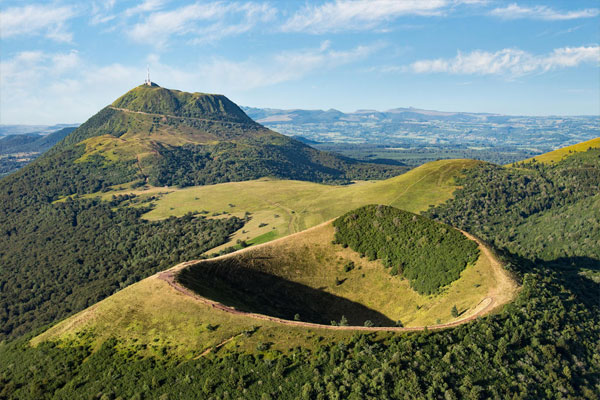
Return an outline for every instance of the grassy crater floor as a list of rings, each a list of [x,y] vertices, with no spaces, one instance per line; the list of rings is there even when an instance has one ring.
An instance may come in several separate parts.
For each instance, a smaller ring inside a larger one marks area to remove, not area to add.
[[[278,302],[286,305],[294,298],[297,305],[308,306],[300,315],[300,319],[306,320],[311,316],[309,308],[326,320],[330,318],[339,321],[344,314],[350,323],[362,325],[366,319],[379,323],[401,320],[405,327],[419,327],[464,320],[480,310],[482,301],[492,295],[496,307],[514,298],[517,286],[506,274],[494,268],[493,259],[483,256],[463,271],[459,280],[452,283],[439,295],[423,296],[411,289],[407,280],[391,276],[379,261],[369,261],[347,248],[331,244],[334,234],[333,225],[329,222],[296,234],[214,259],[191,264],[193,271],[206,267],[205,263],[252,263],[304,288],[304,292],[289,293],[287,298],[264,298],[272,294],[255,287],[256,296],[252,302],[245,304],[235,297],[235,292],[211,286],[213,300],[221,301],[242,308],[265,301],[260,311],[271,312]],[[267,343],[270,350],[286,351],[298,346],[312,347],[322,342],[351,336],[354,331],[287,325],[274,321],[254,318],[246,314],[229,312],[177,290],[157,274],[127,288],[54,326],[32,341],[33,345],[46,340],[61,340],[68,343],[102,343],[112,336],[118,338],[122,351],[140,355],[176,354],[188,358],[206,356],[212,352],[242,351],[255,352],[258,346]],[[314,299],[328,301],[332,308],[310,305],[310,298],[301,298],[298,293],[312,293]],[[237,276],[238,281],[252,288],[255,283],[248,276]],[[354,262],[354,269],[346,272],[343,267],[350,261]],[[453,317],[450,310],[455,304],[460,316]],[[210,285],[196,281],[205,287]],[[380,331],[380,335],[392,334]]]
[[[362,326],[367,320],[378,326],[397,326],[397,320],[407,327],[441,324],[472,314],[498,285],[498,280],[488,257],[483,256],[463,271],[460,278],[446,287],[437,295],[421,295],[411,288],[408,281],[401,276],[391,276],[379,260],[369,261],[349,248],[332,244],[334,229],[330,222],[296,235],[215,259],[206,260],[182,270],[178,276],[178,282],[202,296],[242,311],[270,315],[286,319],[298,319],[313,323],[326,324],[346,318],[349,325]],[[455,304],[460,316],[454,318],[450,310]]]

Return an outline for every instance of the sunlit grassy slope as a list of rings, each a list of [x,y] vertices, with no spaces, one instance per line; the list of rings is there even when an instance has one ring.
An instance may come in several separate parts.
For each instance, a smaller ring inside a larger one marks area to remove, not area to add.
[[[289,326],[229,313],[199,302],[177,291],[155,275],[125,289],[53,327],[33,340],[33,344],[46,340],[59,339],[100,343],[112,336],[118,338],[124,351],[140,354],[178,354],[185,357],[196,357],[207,349],[233,337],[220,351],[236,350],[255,351],[258,343],[273,343],[273,349],[286,350],[298,345],[311,347],[322,341],[351,335],[353,331],[341,331]],[[499,290],[499,282],[487,258],[481,257],[474,266],[468,266],[463,272],[460,279],[452,283],[442,294],[435,296],[422,296],[411,289],[406,280],[391,276],[379,261],[369,262],[351,250],[332,244],[333,228],[331,224],[325,224],[311,230],[225,257],[235,261],[249,262],[259,260],[267,271],[306,287],[321,291],[328,296],[337,296],[377,311],[394,321],[401,320],[405,326],[419,326],[452,321],[451,308],[455,303],[462,317],[470,314],[486,296]],[[347,272],[343,268],[349,260],[355,262],[355,268]],[[352,312],[349,308],[329,311],[329,313]],[[349,320],[365,317],[348,315]],[[345,279],[341,285],[335,281]],[[227,297],[228,293],[224,292],[220,295]]]
[[[570,146],[562,148],[525,160],[519,163],[526,163],[536,159],[537,162],[548,163],[552,163],[557,162],[567,157],[571,154],[577,152],[584,152],[591,148],[600,148],[600,137],[583,142]]]
[[[212,251],[230,246],[241,240],[258,243],[300,231],[336,217],[352,209],[368,204],[385,204],[413,212],[419,212],[427,209],[431,205],[437,205],[449,199],[456,188],[454,178],[464,170],[481,162],[473,160],[441,160],[425,164],[402,175],[382,181],[365,181],[343,186],[326,185],[300,181],[264,179],[179,189],[175,188],[153,188],[149,190],[132,190],[128,189],[104,194],[107,199],[114,194],[133,192],[142,196],[158,196],[158,200],[153,201],[155,208],[144,216],[151,220],[161,219],[171,216],[180,216],[186,213],[207,211],[209,215],[227,213],[242,217],[248,212],[252,214],[252,220],[233,236],[230,242]]]
[[[250,351],[254,350],[258,342],[271,342],[275,336],[282,342],[276,344],[275,348],[285,350],[297,345],[310,343],[315,333],[300,329],[283,328],[277,324],[264,321],[258,322],[252,319],[216,310],[174,290],[164,281],[153,276],[132,285],[87,309],[59,323],[32,341],[34,345],[42,341],[59,339],[80,341],[87,344],[94,343],[98,345],[112,337],[119,339],[123,350],[140,355],[155,355],[174,354],[192,358],[199,355],[206,349],[217,345],[230,338],[236,338],[223,350],[239,348]],[[247,336],[242,333],[253,330],[256,325],[261,326],[254,334]],[[340,332],[337,336],[342,336],[346,333]]]
[[[247,311],[271,315],[280,313],[283,318],[292,319],[296,312],[306,321],[328,323],[345,315],[351,325],[362,325],[366,319],[381,325],[393,326],[400,319],[405,326],[421,326],[448,322],[453,319],[449,310],[455,303],[460,311],[467,312],[475,307],[495,285],[494,275],[486,257],[480,257],[474,266],[468,266],[457,280],[444,289],[440,295],[421,295],[411,288],[408,281],[399,276],[392,276],[380,261],[369,261],[351,249],[331,244],[334,237],[334,226],[329,223],[271,243],[214,260],[207,260],[195,267],[190,267],[190,273],[186,274],[200,294]],[[352,261],[354,267],[347,272],[344,267]],[[288,286],[286,282],[292,282],[298,285]],[[342,302],[337,299],[345,299],[351,302]]]

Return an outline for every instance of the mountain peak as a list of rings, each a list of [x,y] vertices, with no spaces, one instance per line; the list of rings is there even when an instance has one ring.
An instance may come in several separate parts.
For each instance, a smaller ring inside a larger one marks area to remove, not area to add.
[[[116,100],[111,104],[112,108],[136,112],[192,118],[197,118],[242,123],[255,123],[238,106],[223,95],[200,93],[196,92],[192,93],[164,88],[152,82],[152,85],[143,84],[132,89]]]

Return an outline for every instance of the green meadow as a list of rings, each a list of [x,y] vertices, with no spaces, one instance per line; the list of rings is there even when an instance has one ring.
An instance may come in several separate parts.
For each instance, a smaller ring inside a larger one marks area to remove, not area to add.
[[[263,178],[258,180],[183,188],[166,187],[162,188],[154,187],[137,189],[121,188],[102,194],[106,200],[113,195],[133,193],[150,202],[155,207],[143,217],[149,220],[158,220],[174,216],[181,216],[189,212],[200,213],[217,218],[229,215],[243,217],[249,212],[252,218],[244,227],[233,235],[230,242],[210,251],[212,253],[244,241],[249,244],[257,244],[303,230],[339,216],[348,211],[367,204],[384,204],[417,213],[444,202],[449,199],[456,188],[455,179],[462,171],[481,163],[474,160],[441,160],[422,165],[404,174],[382,181],[361,181],[348,185],[329,185],[300,181]]]

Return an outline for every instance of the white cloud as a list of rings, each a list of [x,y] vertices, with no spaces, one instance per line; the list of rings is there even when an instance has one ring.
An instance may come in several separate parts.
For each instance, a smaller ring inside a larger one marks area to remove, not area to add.
[[[3,58],[0,64],[0,123],[31,123],[82,122],[112,100],[115,94],[131,88],[136,82],[143,80],[143,69],[122,66],[117,64],[100,67],[86,63],[75,50],[63,53],[49,53],[38,51],[20,53],[11,58]]]
[[[50,39],[60,42],[68,42],[72,41],[72,33],[68,32],[65,27],[65,23],[76,14],[74,8],[70,6],[40,5],[30,5],[22,7],[15,7],[6,9],[0,12],[0,35],[3,39],[15,36],[41,34]]]
[[[505,19],[521,19],[526,18],[552,21],[557,20],[567,20],[596,17],[600,14],[600,10],[596,8],[561,12],[545,6],[522,7],[515,3],[514,3],[502,8],[496,8],[490,11],[490,15],[496,16]]]
[[[144,2],[136,6],[126,9],[123,13],[125,17],[130,17],[134,15],[155,11],[161,8],[164,4],[164,0],[145,0]]]
[[[116,0],[106,0],[102,1],[93,1],[91,7],[91,24],[94,25],[102,24],[114,20],[116,17],[116,15],[110,13],[116,4]]]
[[[490,52],[477,50],[469,53],[459,52],[456,57],[448,59],[421,60],[411,64],[408,70],[417,73],[444,73],[470,75],[504,75],[510,77],[517,77],[532,73],[541,73],[560,68],[574,67],[584,63],[600,63],[600,46],[595,45],[591,46],[569,47],[556,49],[546,55],[536,55],[517,49],[505,49],[495,52]]]
[[[428,16],[442,15],[452,7],[463,4],[483,4],[486,0],[337,0],[317,6],[307,5],[286,21],[282,27],[282,31],[293,32],[306,32],[315,33],[336,32],[346,30],[363,30],[372,29],[383,23],[405,15]]]
[[[360,46],[347,50],[335,50],[330,48],[330,42],[325,41],[319,48],[295,51],[283,52],[267,59],[236,62],[219,59],[213,60],[205,65],[201,66],[201,75],[211,78],[209,82],[229,91],[238,91],[273,85],[284,82],[297,80],[316,71],[330,70],[343,65],[347,65],[366,58],[371,54],[381,48],[380,43],[368,46]]]
[[[212,2],[208,3],[197,3],[167,11],[151,13],[143,22],[135,24],[128,32],[129,36],[135,41],[152,44],[157,47],[165,46],[171,36],[192,36],[190,42],[195,43],[219,39],[223,37],[242,33],[248,31],[260,23],[270,21],[274,16],[277,10],[266,4],[250,3],[235,3]]]

